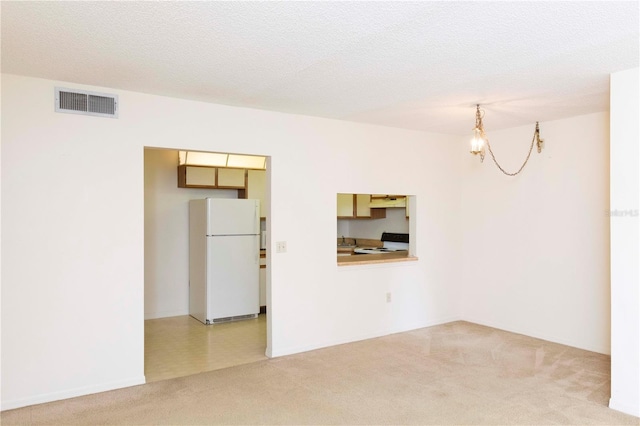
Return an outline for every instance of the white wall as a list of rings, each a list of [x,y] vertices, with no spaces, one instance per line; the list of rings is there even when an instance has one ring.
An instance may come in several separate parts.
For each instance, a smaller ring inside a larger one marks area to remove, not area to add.
[[[237,198],[238,190],[177,188],[177,165],[178,151],[174,150],[146,148],[144,152],[144,206],[145,212],[144,227],[144,319],[160,318],[181,315],[188,315],[189,309],[188,230],[188,203],[190,199],[210,197],[215,198]]]
[[[640,319],[639,232],[638,215],[640,192],[639,158],[640,150],[638,145],[640,137],[639,125],[640,109],[639,95],[640,91],[640,72],[638,68],[611,75],[611,197],[610,201],[611,215],[610,225],[611,235],[611,320],[612,324],[611,347],[612,364],[611,369],[611,394],[610,407],[640,417]]]
[[[144,263],[144,146],[270,155],[271,194],[269,245],[286,240],[288,253],[269,253],[269,354],[276,356],[435,324],[460,318],[605,353],[609,350],[608,175],[608,117],[605,112],[540,124],[547,146],[541,155],[535,154],[521,176],[514,179],[502,176],[488,157],[482,166],[469,153],[466,139],[332,120],[231,107],[4,74],[2,78],[2,335],[2,409],[6,409],[140,383],[143,379]],[[416,195],[416,248],[420,261],[386,265],[339,267],[335,263],[336,195],[340,193],[407,193]],[[52,100],[55,85],[120,94],[119,120],[54,113]],[[534,126],[488,133],[499,156],[510,169],[524,157]],[[393,166],[383,176],[370,169],[369,164],[382,161]],[[386,304],[385,292],[393,293],[393,303]],[[620,401],[631,392],[623,386]],[[637,329],[621,327],[631,333],[637,339]],[[620,297],[634,297],[628,288]]]
[[[379,239],[383,232],[405,233],[409,233],[409,221],[406,217],[406,208],[386,208],[386,218],[382,219],[362,220],[350,220],[349,231],[349,236],[356,238]]]
[[[0,225],[0,308],[2,305],[2,290],[2,242],[2,229]],[[2,176],[2,133],[2,119],[0,119],[0,176]],[[2,337],[2,332],[1,334],[2,326],[2,315],[0,315],[0,374],[2,371]],[[2,195],[0,191],[0,223],[2,223]],[[0,78],[0,99],[2,99],[2,81]],[[2,396],[2,387],[0,382],[0,404],[3,399]],[[2,117],[1,110],[1,101],[0,104],[0,117]],[[1,183],[1,177],[0,180]]]
[[[350,235],[350,224],[351,220],[337,220],[337,232],[336,236],[339,237],[344,236],[346,237]]]
[[[143,383],[143,159],[141,145],[144,138],[130,121],[53,113],[54,83],[3,75],[2,108],[2,336],[2,409]]]
[[[355,123],[208,104],[136,93],[4,74],[2,98],[2,409],[11,408],[140,383],[143,379],[144,261],[144,146],[270,155],[271,206],[269,243],[287,241],[288,253],[270,254],[268,352],[275,356],[459,319],[458,284],[460,163],[457,138]],[[409,193],[417,195],[417,262],[366,267],[338,267],[335,262],[336,196],[338,192],[367,193]],[[110,119],[53,113],[53,93],[55,85],[119,94],[120,119]],[[383,161],[392,165],[384,177],[370,168],[370,164]],[[387,305],[384,293],[393,291],[393,302]],[[307,251],[311,240],[315,250]]]
[[[470,321],[602,353],[609,353],[610,322],[609,317],[609,232],[608,228],[609,172],[608,114],[603,112],[556,121],[540,123],[540,132],[547,145],[540,155],[535,149],[528,164],[520,175],[513,177],[504,176],[492,161],[488,152],[483,165],[478,158],[467,154],[463,171],[463,235],[462,266],[463,270],[464,318]],[[500,131],[487,130],[489,139],[499,162],[509,171],[517,170],[527,154],[535,126],[533,122],[528,126]],[[468,150],[468,139],[460,145],[459,156]]]

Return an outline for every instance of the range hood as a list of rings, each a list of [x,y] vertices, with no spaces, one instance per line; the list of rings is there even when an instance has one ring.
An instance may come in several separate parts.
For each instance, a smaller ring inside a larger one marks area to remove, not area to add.
[[[406,208],[406,195],[394,195],[372,194],[369,206],[371,208],[395,208],[393,207],[402,208]]]

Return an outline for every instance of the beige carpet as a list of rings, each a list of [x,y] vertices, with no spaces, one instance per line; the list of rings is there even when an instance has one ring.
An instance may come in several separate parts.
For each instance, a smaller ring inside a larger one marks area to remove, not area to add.
[[[464,322],[448,324],[180,378],[156,382],[146,385],[3,412],[1,416],[2,424],[84,424],[371,424],[563,424],[640,425],[640,419],[608,409],[610,357]]]

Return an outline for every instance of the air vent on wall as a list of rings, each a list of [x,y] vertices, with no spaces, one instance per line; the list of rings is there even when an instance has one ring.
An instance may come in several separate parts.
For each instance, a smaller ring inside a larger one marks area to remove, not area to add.
[[[55,87],[55,111],[59,112],[79,114],[105,117],[118,118],[118,95],[101,93],[70,89],[61,88]]]

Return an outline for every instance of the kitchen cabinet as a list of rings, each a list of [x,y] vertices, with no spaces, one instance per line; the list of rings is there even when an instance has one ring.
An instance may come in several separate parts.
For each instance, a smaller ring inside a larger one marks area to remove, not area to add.
[[[337,196],[337,214],[338,218],[354,218],[354,194],[342,194],[338,193]]]
[[[221,168],[201,166],[196,166],[180,165],[178,168],[178,187],[184,188],[233,189],[245,190],[246,186],[246,169]]]
[[[245,169],[223,168],[218,168],[217,185],[218,188],[230,188],[234,189],[246,187],[246,182],[245,177],[246,173]]]
[[[382,209],[370,208],[371,196],[370,194],[337,194],[337,215],[338,219],[378,219],[386,217],[386,210]]]
[[[260,217],[265,219],[267,210],[266,205],[266,170],[253,170],[249,169],[247,176],[247,199],[256,199],[260,200]]]
[[[261,254],[260,260],[259,281],[259,304],[261,307],[266,306],[266,258]]]
[[[178,166],[178,187],[215,187],[216,183],[216,169],[214,168],[193,166]]]
[[[356,207],[355,209],[356,217],[371,217],[371,210],[369,206],[371,197],[369,194],[355,194],[355,201]]]
[[[371,194],[355,194],[355,219],[377,219],[386,217],[386,210],[384,209],[370,208],[371,198]]]

